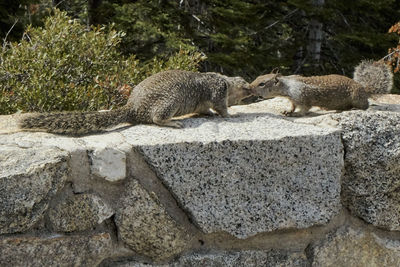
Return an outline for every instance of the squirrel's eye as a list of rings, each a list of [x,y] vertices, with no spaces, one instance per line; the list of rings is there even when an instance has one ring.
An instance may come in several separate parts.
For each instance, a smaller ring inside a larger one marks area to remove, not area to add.
[[[258,87],[259,86],[261,87],[265,86],[265,83],[259,83]]]

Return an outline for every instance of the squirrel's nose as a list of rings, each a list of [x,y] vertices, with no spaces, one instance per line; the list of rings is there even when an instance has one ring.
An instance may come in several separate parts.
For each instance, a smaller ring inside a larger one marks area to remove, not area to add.
[[[247,84],[246,86],[246,90],[251,91],[249,92],[253,95],[257,95],[257,93],[255,89],[255,87],[250,84]]]

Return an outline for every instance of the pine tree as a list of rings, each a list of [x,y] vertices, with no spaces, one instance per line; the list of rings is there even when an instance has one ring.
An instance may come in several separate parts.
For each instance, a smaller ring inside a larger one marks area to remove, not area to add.
[[[333,0],[328,1],[320,0],[234,0],[230,1],[214,0],[139,0],[135,1],[121,0],[104,0],[92,11],[90,22],[104,24],[115,23],[117,29],[126,32],[121,48],[125,54],[136,54],[141,60],[149,60],[155,56],[168,55],[177,51],[182,47],[197,49],[204,53],[208,58],[202,67],[202,71],[216,71],[231,75],[242,75],[250,80],[277,67],[285,74],[303,74],[308,75],[337,73],[351,76],[354,66],[363,58],[379,59],[385,55],[388,48],[396,45],[396,38],[386,32],[400,16],[400,2],[395,0],[365,0],[361,1]],[[68,3],[77,2],[82,0],[73,0]]]
[[[386,54],[388,47],[393,46],[394,38],[387,33],[387,29],[393,24],[400,14],[399,4],[396,0],[373,1],[369,0],[363,1],[350,1],[342,0],[326,1],[322,9],[317,8],[309,3],[314,3],[307,0],[294,0],[289,2],[303,11],[304,16],[301,21],[304,23],[299,30],[305,37],[309,31],[309,27],[315,19],[319,20],[323,25],[323,36],[319,64],[319,68],[314,67],[307,58],[307,54],[301,55],[301,59],[302,65],[298,67],[300,73],[309,74],[320,74],[337,73],[351,76],[354,67],[361,59],[380,59]],[[300,38],[300,43],[309,44],[309,41]]]

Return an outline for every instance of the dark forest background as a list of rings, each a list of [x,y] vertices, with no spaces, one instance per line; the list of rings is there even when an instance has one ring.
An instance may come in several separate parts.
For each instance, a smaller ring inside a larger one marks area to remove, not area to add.
[[[0,0],[0,37],[4,42],[19,42],[28,24],[34,27],[43,26],[44,19],[52,13],[49,8],[56,7],[89,28],[93,26],[114,24],[114,29],[125,33],[118,46],[118,51],[124,56],[134,56],[141,62],[150,62],[157,58],[167,58],[182,50],[199,52],[204,56],[199,66],[199,71],[215,71],[229,75],[239,75],[250,81],[259,75],[269,72],[278,67],[283,74],[293,74],[316,75],[336,73],[351,77],[355,66],[363,59],[371,59],[378,60],[388,55],[390,48],[397,48],[400,36],[396,33],[388,33],[389,29],[400,20],[400,0],[329,0],[254,0],[250,1],[242,0],[223,1],[219,0],[151,0],[147,1],[107,0],[32,0],[12,1]],[[394,50],[390,50],[393,62],[399,54]],[[399,83],[396,81],[394,92],[398,92]]]

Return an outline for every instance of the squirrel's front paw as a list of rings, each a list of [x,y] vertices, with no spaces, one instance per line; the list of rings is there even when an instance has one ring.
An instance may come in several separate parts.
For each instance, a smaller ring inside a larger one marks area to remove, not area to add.
[[[291,115],[295,112],[291,111],[288,111],[286,110],[280,113],[285,116],[293,116]]]
[[[184,127],[184,124],[182,122],[176,121],[171,121],[169,126],[174,128],[178,128],[179,129]]]

